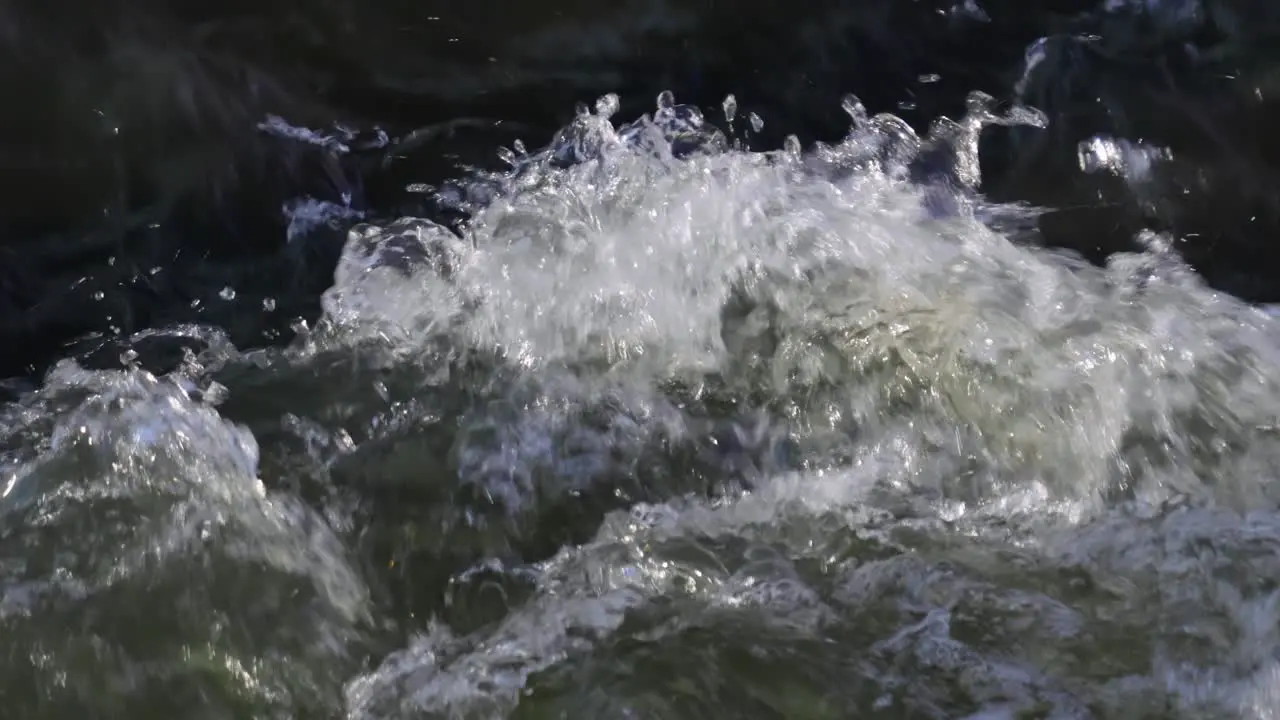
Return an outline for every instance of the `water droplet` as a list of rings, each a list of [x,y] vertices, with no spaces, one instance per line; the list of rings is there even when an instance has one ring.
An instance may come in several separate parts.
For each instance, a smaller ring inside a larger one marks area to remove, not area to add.
[[[726,121],[732,123],[735,118],[738,106],[736,98],[734,94],[728,94],[723,101],[722,105],[724,116]]]
[[[305,319],[299,317],[294,319],[290,324],[290,328],[298,335],[304,335],[308,334],[309,330],[308,324]]]
[[[675,103],[674,94],[669,90],[663,90],[657,97],[656,104],[658,110],[668,110],[674,107]]]
[[[756,112],[750,112],[747,117],[748,121],[753,132],[757,133],[761,132],[764,126],[764,121]]]
[[[100,301],[104,299],[105,295],[103,291],[100,290],[93,293],[92,298],[96,301]]]
[[[515,166],[517,163],[516,155],[514,151],[505,147],[499,147],[497,154],[501,161],[510,166]]]
[[[338,428],[333,435],[333,444],[335,448],[344,453],[353,451],[356,445],[354,440],[345,428]]]
[[[609,118],[619,111],[620,104],[618,94],[610,93],[600,97],[596,102],[595,107],[597,115],[603,118]]]
[[[580,118],[590,115],[590,111],[588,107],[585,103],[579,101],[575,103],[575,115]]]
[[[122,365],[127,366],[131,365],[138,357],[138,351],[131,349],[125,350],[127,351],[122,352],[119,358]]]
[[[1080,142],[1077,147],[1079,168],[1086,173],[1093,173],[1102,170],[1115,170],[1120,164],[1120,154],[1115,144],[1102,137],[1096,137]]]
[[[801,143],[797,135],[791,134],[784,139],[784,143],[783,150],[789,155],[797,157],[801,154]]]
[[[269,297],[263,299],[262,303],[262,307],[265,312],[273,312],[276,308],[276,299]]]
[[[222,289],[219,293],[219,297],[225,301],[231,301],[235,299],[236,293],[234,289],[229,286]]]
[[[512,145],[513,150],[520,156],[523,157],[528,155],[526,147],[522,140],[516,139]]]

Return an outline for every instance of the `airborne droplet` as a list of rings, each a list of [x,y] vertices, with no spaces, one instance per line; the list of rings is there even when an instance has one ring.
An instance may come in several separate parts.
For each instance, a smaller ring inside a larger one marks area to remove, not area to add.
[[[722,105],[725,120],[730,123],[734,122],[738,106],[736,98],[733,94],[729,94],[725,98]]]

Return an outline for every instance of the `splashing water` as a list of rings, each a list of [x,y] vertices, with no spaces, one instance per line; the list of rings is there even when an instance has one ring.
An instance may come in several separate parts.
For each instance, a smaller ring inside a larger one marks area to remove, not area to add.
[[[1031,109],[998,113],[977,94],[960,122],[941,121],[923,138],[894,116],[870,116],[850,97],[851,133],[836,145],[753,153],[665,93],[652,115],[615,127],[616,97],[602,98],[539,152],[504,151],[512,169],[440,188],[439,197],[471,214],[461,235],[422,218],[353,228],[318,326],[289,350],[239,353],[219,345],[166,378],[66,369],[4,413],[4,624],[13,647],[4,675],[15,698],[101,712],[223,702],[208,715],[346,716],[350,718],[635,717],[936,718],[1273,717],[1280,698],[1280,493],[1274,480],[1280,461],[1280,349],[1273,317],[1205,288],[1156,235],[1103,267],[1012,240],[995,228],[1030,211],[983,202],[976,149],[985,124],[1044,124]],[[143,644],[120,628],[145,591],[167,598]],[[69,667],[96,667],[70,684]]]

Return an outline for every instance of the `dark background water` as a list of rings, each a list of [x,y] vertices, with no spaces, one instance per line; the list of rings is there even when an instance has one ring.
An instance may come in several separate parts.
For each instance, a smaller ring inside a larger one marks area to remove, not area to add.
[[[575,103],[618,91],[624,118],[646,111],[663,88],[715,115],[727,92],[766,121],[757,147],[777,146],[791,132],[805,141],[839,138],[848,125],[838,99],[854,91],[872,112],[893,111],[921,130],[940,115],[960,116],[967,93],[980,89],[1008,102],[1026,71],[1027,47],[1044,37],[1044,60],[1025,80],[1025,100],[1050,115],[1048,131],[992,130],[983,147],[984,191],[994,199],[1042,205],[1040,241],[1078,250],[1095,260],[1129,246],[1140,229],[1172,230],[1186,259],[1215,286],[1254,301],[1280,301],[1277,202],[1280,143],[1273,131],[1280,81],[1269,45],[1280,11],[1255,0],[1211,0],[1191,16],[1102,11],[1098,2],[997,0],[958,4],[939,0],[814,1],[803,5],[780,0],[604,3],[568,0],[522,4],[485,0],[461,4],[414,0],[223,2],[13,0],[0,9],[0,80],[7,106],[0,122],[0,376],[37,376],[58,356],[89,353],[114,336],[184,320],[224,326],[241,347],[288,337],[295,317],[315,317],[344,236],[340,226],[287,242],[285,203],[302,196],[349,203],[372,218],[432,212],[427,196],[406,192],[406,185],[457,176],[465,166],[496,164],[495,148],[519,138],[536,147],[571,115]],[[1099,133],[1169,148],[1172,156],[1143,187],[1079,169],[1077,144]],[[264,133],[257,126],[270,114],[319,131],[340,122],[373,139],[375,127],[398,139],[416,131],[412,144],[339,153]]]

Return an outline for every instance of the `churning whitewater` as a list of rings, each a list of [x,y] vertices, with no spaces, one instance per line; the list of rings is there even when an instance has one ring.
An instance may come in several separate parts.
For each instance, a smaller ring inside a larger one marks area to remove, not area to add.
[[[1267,313],[1207,289],[1158,236],[1102,267],[1036,246],[1032,208],[991,206],[978,193],[977,139],[985,124],[1033,134],[1045,119],[1028,108],[999,113],[975,94],[967,117],[919,137],[892,115],[870,117],[850,98],[851,133],[838,145],[755,153],[664,93],[653,115],[616,127],[612,96],[585,110],[543,152],[503,151],[513,168],[433,190],[470,216],[461,234],[421,218],[353,229],[319,321],[286,350],[237,351],[211,329],[174,328],[201,341],[178,370],[159,378],[136,366],[100,373],[61,364],[42,387],[3,409],[0,625],[7,643],[0,694],[11,711],[85,717],[610,718],[1280,718],[1280,327]],[[726,101],[726,125],[751,129]]]

